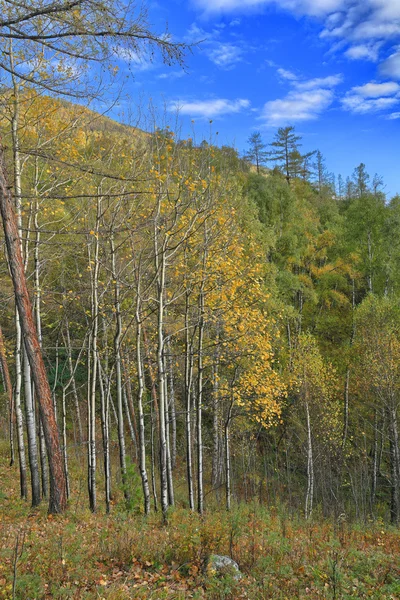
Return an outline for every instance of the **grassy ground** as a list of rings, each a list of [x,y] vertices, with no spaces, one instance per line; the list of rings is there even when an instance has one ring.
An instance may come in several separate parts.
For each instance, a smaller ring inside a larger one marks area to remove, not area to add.
[[[350,599],[369,598],[387,600],[400,598],[399,531],[374,523],[361,526],[323,521],[308,523],[288,517],[279,507],[268,510],[257,503],[235,507],[229,514],[221,508],[208,513],[202,518],[183,509],[171,510],[168,526],[163,525],[158,514],[146,519],[125,510],[120,491],[109,517],[101,510],[95,516],[88,511],[83,477],[79,480],[67,513],[63,516],[50,518],[44,505],[32,511],[28,504],[18,499],[18,470],[7,467],[5,451],[0,454],[0,600],[13,598],[13,585],[15,581],[15,598],[26,600],[47,598],[102,599],[183,599],[194,598],[227,599]],[[244,576],[238,583],[231,576],[218,577],[205,569],[207,558],[212,553],[230,555],[237,561]]]

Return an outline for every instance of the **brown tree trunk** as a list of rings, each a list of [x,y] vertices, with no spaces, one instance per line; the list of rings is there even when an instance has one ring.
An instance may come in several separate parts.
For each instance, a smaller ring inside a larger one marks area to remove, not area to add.
[[[3,374],[4,382],[8,399],[9,411],[9,428],[10,442],[10,466],[14,465],[14,428],[15,414],[11,379],[9,371],[8,366],[6,355],[6,351],[1,326],[0,328],[0,360]]]
[[[49,513],[61,513],[66,507],[66,485],[61,448],[49,383],[41,350],[33,318],[31,302],[29,296],[21,252],[20,242],[11,194],[7,181],[3,149],[0,146],[0,208],[10,269],[15,295],[26,351],[31,369],[39,404],[49,460],[50,474],[50,486]]]

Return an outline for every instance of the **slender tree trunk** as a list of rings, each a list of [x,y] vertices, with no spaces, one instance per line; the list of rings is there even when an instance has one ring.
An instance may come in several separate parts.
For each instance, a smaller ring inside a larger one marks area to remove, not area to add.
[[[313,508],[314,486],[314,475],[313,452],[312,444],[311,423],[308,401],[306,399],[305,409],[306,407],[307,433],[307,489],[305,505],[305,518],[308,519],[311,517]]]
[[[192,451],[191,428],[191,398],[193,371],[193,356],[192,347],[190,339],[189,318],[189,299],[190,293],[186,291],[185,324],[185,414],[186,436],[186,456],[187,476],[188,490],[189,506],[191,510],[194,510],[193,470],[192,465]]]
[[[22,346],[21,342],[22,338],[20,322],[17,310],[15,315],[16,335],[15,360],[16,377],[15,392],[15,403],[17,430],[17,440],[19,461],[21,498],[27,499],[27,472],[24,436],[23,415],[21,405],[22,375],[22,356],[21,352]]]
[[[233,403],[233,397],[229,406],[227,417],[225,423],[225,450],[226,480],[226,508],[229,512],[231,508],[231,466],[230,443],[230,424],[232,417]]]
[[[0,325],[0,361],[2,370],[5,389],[7,395],[8,401],[9,423],[10,454],[10,466],[13,466],[15,458],[14,441],[14,431],[15,413],[13,393],[11,379],[6,354],[6,350],[2,330]]]
[[[66,483],[67,497],[68,498],[70,497],[70,493],[69,472],[68,463],[67,440],[67,426],[66,403],[66,389],[67,388],[63,387],[62,392],[62,427],[63,449],[64,467]]]
[[[38,455],[36,435],[36,423],[31,383],[31,374],[26,351],[24,349],[23,358],[23,368],[24,386],[25,404],[26,420],[28,443],[28,454],[30,467],[31,477],[32,505],[34,507],[39,505],[41,501],[41,491],[39,471]]]
[[[36,437],[36,428],[29,362],[22,337],[19,337],[20,348],[23,370],[25,405],[29,463],[31,476],[32,506],[36,506],[41,502],[39,470]],[[20,241],[21,257],[24,267],[25,272],[28,264],[28,235],[25,248],[25,263],[24,261],[22,241],[22,172],[20,152],[19,124],[20,114],[20,92],[19,87],[13,75],[13,107],[12,124],[13,158],[14,176],[15,202],[18,232]],[[10,53],[11,65],[14,61],[14,57],[12,47],[10,45]]]
[[[23,373],[23,338],[21,330],[20,318],[17,306],[16,315],[16,399],[17,429],[19,451],[19,459],[24,463],[20,465],[21,487],[21,497],[27,498],[27,473],[22,411],[21,400]],[[21,254],[21,260],[23,264],[22,228],[22,215],[21,198],[22,194],[21,183],[21,165],[19,145],[19,115],[20,111],[19,92],[19,87],[14,76],[12,77],[13,89],[13,110],[11,128],[13,147],[14,194],[16,217],[16,222],[19,238],[19,243]],[[15,64],[12,43],[10,43],[10,57],[11,65]],[[6,178],[5,162],[3,154],[2,159],[4,166],[4,177]]]
[[[39,204],[37,196],[36,198],[34,224],[35,231],[36,233],[34,249],[34,280],[35,302],[35,319],[38,336],[40,345],[42,345],[41,309],[41,298],[40,275],[40,258],[39,254],[40,242],[40,230],[38,222]],[[35,180],[35,194],[37,194],[36,184]],[[36,181],[38,177],[36,174],[35,179]]]
[[[136,413],[133,400],[131,378],[130,380],[129,369],[128,370],[125,363],[126,361],[121,356],[122,360],[123,372],[124,376],[126,393],[125,395],[126,411],[130,429],[131,433],[132,440],[135,448],[136,459],[138,459],[139,453],[139,435],[137,423]],[[129,366],[129,358],[128,360],[128,368]]]
[[[101,425],[102,429],[103,455],[104,475],[105,495],[106,513],[110,514],[111,488],[111,477],[110,454],[109,423],[109,404],[110,396],[103,376],[99,356],[98,358],[99,385],[100,395]]]
[[[199,514],[203,514],[204,510],[203,472],[203,453],[202,430],[202,410],[203,388],[203,350],[204,328],[204,282],[203,280],[201,287],[199,298],[199,318],[198,359],[198,376],[197,399],[197,418],[196,422],[197,436],[197,507]]]
[[[40,269],[40,260],[39,256],[40,240],[40,230],[38,220],[39,211],[38,192],[39,172],[38,157],[36,157],[35,162],[34,188],[35,198],[34,227],[36,233],[34,251],[34,286],[35,300],[34,307],[35,321],[38,337],[40,347],[42,348],[41,304]],[[41,486],[43,499],[48,497],[48,467],[46,447],[43,428],[40,411],[36,411],[39,415],[38,422],[39,448],[41,471]],[[32,392],[33,401],[36,405],[35,390],[33,385]]]
[[[389,414],[390,450],[391,487],[391,522],[394,524],[400,524],[400,457],[399,438],[396,408],[392,405],[388,410]]]
[[[374,512],[376,494],[377,486],[378,470],[379,452],[378,446],[379,442],[378,437],[378,411],[379,410],[375,409],[374,420],[374,439],[373,446],[372,469],[371,494],[370,495],[370,509],[372,516]]]
[[[158,502],[156,480],[156,462],[155,464],[156,447],[154,439],[154,430],[159,431],[159,412],[157,394],[155,377],[154,375],[146,329],[142,322],[141,329],[143,336],[143,340],[145,349],[147,365],[150,383],[151,399],[151,432],[150,439],[151,461],[151,473],[152,489],[154,504],[154,509],[157,513],[158,507]]]
[[[43,427],[41,417],[39,413],[39,442],[40,454],[41,472],[41,476],[42,494],[43,498],[47,498],[48,494],[48,481],[49,483],[48,466],[47,453],[45,440]]]
[[[55,368],[54,381],[52,391],[53,404],[56,422],[58,423],[57,400],[57,389],[59,369],[59,342],[58,337],[56,341],[55,356]]]
[[[167,516],[168,506],[168,488],[167,465],[167,447],[165,422],[165,380],[164,355],[164,318],[165,308],[164,301],[166,274],[166,260],[167,238],[165,237],[160,248],[159,239],[159,223],[161,204],[161,198],[159,195],[158,202],[157,213],[154,219],[154,236],[153,240],[154,246],[154,260],[157,288],[157,382],[159,417],[158,425],[159,427],[159,453],[160,475],[160,485],[161,507],[164,519],[165,520]]]
[[[137,439],[131,415],[128,398],[127,392],[127,388],[126,384],[123,388],[123,402],[124,410],[127,422],[130,435],[133,445],[135,453],[135,459],[137,462],[138,456]]]
[[[89,353],[89,362],[92,361],[91,374],[90,396],[88,403],[88,480],[89,502],[91,511],[95,512],[97,507],[96,488],[96,399],[97,379],[98,357],[98,328],[99,312],[98,291],[99,271],[100,267],[99,256],[99,227],[101,215],[101,197],[99,196],[97,202],[97,210],[94,240],[95,247],[91,283],[91,304],[92,330],[90,338],[91,344],[91,359]]]
[[[166,375],[164,382],[165,388],[165,419],[166,441],[167,476],[168,498],[168,504],[173,507],[175,502],[174,497],[174,488],[173,483],[172,462],[171,456],[170,437],[170,412],[169,408],[168,385],[168,379]],[[165,373],[167,373],[166,362],[166,358],[164,354],[164,367]]]
[[[344,398],[343,419],[343,423],[342,446],[342,451],[344,451],[346,445],[348,433],[349,419],[349,393],[350,371],[349,366],[346,371],[345,385],[344,392]]]
[[[159,441],[160,463],[160,486],[161,506],[164,518],[166,518],[168,507],[168,491],[167,468],[166,434],[165,425],[165,380],[164,359],[163,355],[164,351],[164,302],[165,280],[165,253],[163,250],[161,258],[161,262],[159,271],[158,298],[157,351],[158,387],[159,409]]]
[[[2,218],[10,270],[16,299],[23,337],[39,403],[49,459],[50,475],[50,487],[49,512],[54,513],[62,512],[66,507],[66,485],[59,436],[54,414],[50,388],[32,313],[32,307],[29,296],[24,268],[21,251],[20,240],[11,197],[5,173],[4,153],[1,148],[0,165],[0,210]]]
[[[289,159],[289,149],[287,143],[285,146],[285,164],[286,178],[288,185],[290,185],[290,181],[291,177],[290,178]]]
[[[177,434],[176,411],[175,390],[174,379],[173,358],[172,356],[170,339],[168,338],[167,346],[168,354],[168,373],[169,393],[168,397],[169,401],[169,408],[170,418],[172,433],[172,446],[171,457],[172,469],[174,469],[176,465],[177,441]]]
[[[41,314],[41,295],[39,277],[39,269],[40,265],[39,260],[39,247],[40,235],[37,223],[37,214],[35,217],[35,225],[37,233],[37,236],[35,244],[35,290],[36,297],[35,302],[35,320],[38,333],[39,343],[42,348]],[[41,471],[41,478],[42,496],[47,499],[48,493],[48,467],[46,447],[40,411],[39,412],[38,426],[40,459]],[[36,403],[34,391],[34,387],[33,386],[32,394]],[[67,493],[68,491],[68,480],[67,483]]]
[[[75,374],[75,370],[73,366],[72,359],[72,353],[69,323],[67,319],[66,326],[66,338],[67,344],[66,344],[68,363],[69,370],[71,375],[71,379],[72,391],[75,409],[78,427],[79,439],[79,443],[82,444],[83,440],[83,430],[81,416],[79,401],[76,385]]]
[[[373,293],[373,259],[372,240],[372,236],[370,231],[369,230],[367,236],[368,258],[368,288],[370,293]]]
[[[151,407],[151,434],[150,438],[151,446],[151,469],[152,491],[153,493],[154,509],[156,513],[158,510],[158,500],[156,482],[156,471],[155,448],[154,440],[155,422],[157,421],[158,415],[156,416],[154,405],[154,402],[152,402]]]
[[[214,356],[212,389],[213,409],[213,443],[212,466],[212,487],[217,488],[219,484],[219,476],[220,448],[220,434],[219,419],[220,421],[219,380],[220,350],[219,343],[219,331],[216,338],[216,343]]]
[[[115,320],[114,351],[115,360],[116,378],[117,410],[117,417],[120,467],[124,491],[125,498],[129,499],[129,492],[127,488],[127,477],[126,454],[124,428],[123,405],[122,380],[121,351],[122,320],[120,302],[120,287],[118,275],[116,271],[116,263],[115,246],[113,233],[111,233],[110,240],[110,245],[112,269],[112,275],[114,283],[114,298]]]
[[[144,508],[145,514],[150,514],[150,493],[146,465],[145,427],[143,405],[144,381],[143,364],[141,346],[142,331],[140,309],[140,275],[138,278],[138,284],[136,310],[136,356],[137,366],[138,388],[138,393],[137,397],[138,403],[139,425],[139,464],[142,483],[144,503]],[[153,461],[153,449],[152,452],[152,481],[154,476]],[[155,492],[155,484],[152,491]],[[156,494],[155,496],[155,504],[156,502]],[[154,435],[152,430],[151,435]]]

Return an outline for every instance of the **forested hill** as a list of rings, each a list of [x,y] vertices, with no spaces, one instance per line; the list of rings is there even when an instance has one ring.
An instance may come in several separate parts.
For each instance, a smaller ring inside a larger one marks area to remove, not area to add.
[[[112,509],[112,498],[121,482],[127,503],[136,498],[137,508],[147,513],[159,506],[166,517],[170,506],[179,503],[201,513],[224,491],[227,509],[232,502],[257,497],[262,502],[278,501],[310,518],[314,511],[360,518],[375,516],[398,523],[400,516],[400,461],[398,423],[400,380],[400,314],[399,310],[400,198],[385,199],[381,179],[369,176],[360,164],[346,183],[331,176],[320,153],[300,154],[300,141],[291,127],[278,130],[272,144],[254,161],[254,135],[246,159],[231,148],[178,139],[169,127],[148,133],[116,123],[89,110],[26,90],[4,92],[1,126],[34,319],[45,360],[61,443],[63,472],[69,496],[76,485],[69,467],[72,447],[87,457],[89,507]],[[7,263],[2,261],[0,297],[3,318],[1,431],[10,438],[12,462],[19,463],[22,495],[36,505],[49,491],[46,450],[32,383],[31,364],[24,349]]]

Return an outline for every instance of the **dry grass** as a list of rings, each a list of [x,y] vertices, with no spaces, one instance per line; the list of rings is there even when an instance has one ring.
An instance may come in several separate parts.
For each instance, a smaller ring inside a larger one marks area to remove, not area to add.
[[[77,484],[67,513],[63,517],[49,518],[44,504],[33,512],[18,496],[18,469],[6,467],[5,451],[0,458],[0,599],[13,598],[14,567],[16,571],[15,599],[70,598],[78,599],[103,598],[112,600],[133,598],[160,599],[166,598],[255,599],[355,599],[370,598],[383,600],[400,599],[399,532],[376,522],[362,526],[324,521],[309,523],[287,518],[279,507],[268,509],[257,504],[235,506],[230,514],[221,509],[210,510],[203,518],[184,509],[171,510],[168,526],[163,525],[159,514],[147,518],[127,512],[118,496],[109,517],[100,511],[95,516],[87,510],[83,471],[75,480]],[[208,575],[205,568],[207,557],[213,553],[231,555],[238,563],[244,576],[240,582]],[[17,538],[19,542],[17,561],[15,555]]]

